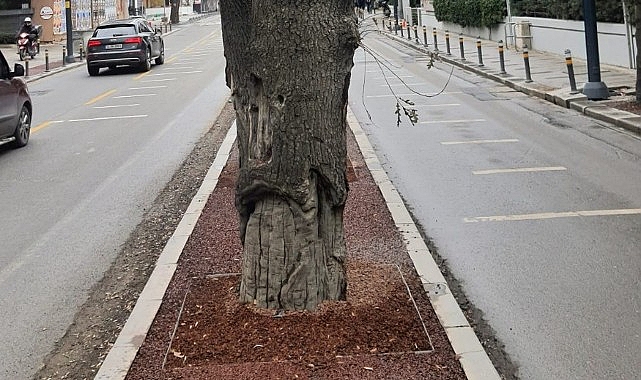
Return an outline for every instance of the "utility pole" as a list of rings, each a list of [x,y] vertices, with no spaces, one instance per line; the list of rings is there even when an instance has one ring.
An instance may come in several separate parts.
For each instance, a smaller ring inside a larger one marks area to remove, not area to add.
[[[607,86],[601,80],[599,55],[595,0],[583,0],[584,21],[587,59],[588,73],[588,82],[584,84],[583,93],[591,100],[608,99],[609,93]]]
[[[71,8],[71,0],[65,0],[65,9],[66,31],[66,36],[67,40],[66,44],[67,48],[67,54],[65,57],[65,63],[71,63],[75,62],[73,51],[73,32]]]

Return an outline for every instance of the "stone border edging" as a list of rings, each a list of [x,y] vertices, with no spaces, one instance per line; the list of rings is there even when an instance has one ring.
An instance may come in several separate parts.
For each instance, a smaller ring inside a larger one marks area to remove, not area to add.
[[[461,365],[468,379],[473,380],[500,380],[501,378],[472,328],[469,324],[456,300],[451,293],[447,291],[448,287],[446,281],[417,228],[402,199],[381,165],[377,156],[365,133],[350,108],[347,119],[349,126],[353,133],[365,162],[375,182],[379,188],[395,223],[405,242],[407,250],[435,312],[446,333],[455,353],[459,356]]]
[[[198,191],[191,202],[173,234],[166,244],[156,263],[155,267],[117,339],[102,364],[93,380],[124,380],[136,356],[161,305],[167,288],[175,272],[179,258],[206,204],[209,197],[213,192],[218,182],[219,177],[228,160],[236,138],[236,123],[234,122],[227,133]]]

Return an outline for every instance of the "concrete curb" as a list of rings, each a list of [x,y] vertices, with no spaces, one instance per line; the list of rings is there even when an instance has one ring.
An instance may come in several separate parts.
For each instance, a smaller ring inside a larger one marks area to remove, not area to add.
[[[236,138],[236,126],[235,121],[222,143],[214,160],[197,193],[192,200],[176,229],[164,248],[157,261],[154,269],[138,299],[134,308],[113,346],[110,350],[94,379],[99,380],[124,380],[136,356],[161,305],[167,288],[176,270],[178,261],[186,243],[192,232],[206,204],[209,197],[213,192],[218,182],[219,177],[228,160]]]
[[[366,135],[350,109],[348,113],[348,124],[354,135],[368,168],[381,192],[391,213],[392,217],[406,244],[406,248],[427,293],[434,310],[438,317],[440,322],[443,327],[468,379],[473,380],[501,380],[500,376],[463,313],[456,300],[448,289],[447,283],[396,189],[388,177]]]
[[[601,104],[597,101],[589,101],[585,95],[572,93],[568,90],[551,87],[539,82],[526,83],[524,79],[499,73],[500,71],[486,66],[480,67],[467,61],[446,56],[439,55],[438,59],[468,71],[503,84],[515,90],[531,96],[537,97],[563,107],[576,110],[588,116],[637,133],[641,133],[641,116],[630,112],[623,111]],[[437,52],[403,38],[378,30],[379,34],[403,44],[417,51],[428,54]]]

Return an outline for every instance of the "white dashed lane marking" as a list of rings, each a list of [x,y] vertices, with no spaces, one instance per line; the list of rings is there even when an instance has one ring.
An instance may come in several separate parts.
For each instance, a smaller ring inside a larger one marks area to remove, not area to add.
[[[498,169],[476,170],[472,174],[479,175],[501,174],[510,173],[525,173],[538,172],[561,171],[565,171],[568,169],[564,167],[532,167],[528,168],[516,168]]]
[[[514,143],[520,141],[517,139],[486,139],[484,140],[479,140],[457,141],[451,141],[441,142],[441,145],[456,145],[473,144],[477,144],[500,143]]]
[[[596,210],[578,211],[556,212],[525,214],[488,216],[474,217],[469,217],[462,219],[466,223],[491,222],[525,221],[528,220],[539,220],[563,218],[584,217],[608,216],[637,215],[641,214],[641,209],[614,209],[612,210]]]

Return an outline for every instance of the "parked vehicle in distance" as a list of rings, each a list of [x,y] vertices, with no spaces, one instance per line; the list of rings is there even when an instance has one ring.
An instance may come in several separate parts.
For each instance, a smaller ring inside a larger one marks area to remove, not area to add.
[[[25,74],[24,66],[20,64],[16,63],[12,72],[9,65],[1,51],[0,52],[0,145],[11,143],[15,147],[22,147],[28,144],[30,135],[32,115],[32,104],[26,81],[19,77]]]
[[[87,53],[86,60],[89,76],[97,76],[101,67],[114,68],[118,66],[127,66],[136,67],[143,71],[150,71],[153,59],[156,65],[164,64],[164,41],[159,28],[152,29],[144,17],[134,17],[127,19],[109,21],[98,26],[87,43]]]

